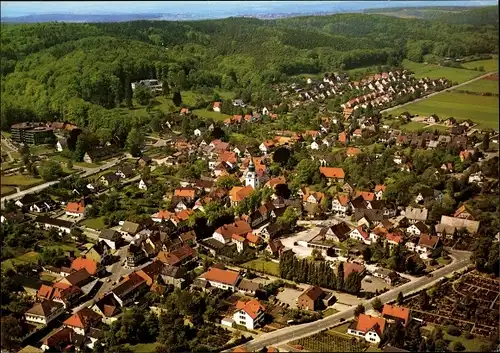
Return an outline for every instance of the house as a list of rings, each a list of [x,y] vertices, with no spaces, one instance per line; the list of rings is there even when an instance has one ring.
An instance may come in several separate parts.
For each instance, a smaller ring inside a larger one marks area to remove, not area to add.
[[[69,202],[67,205],[65,212],[66,215],[71,216],[77,217],[81,217],[84,215],[85,211],[85,204],[83,199],[78,202]]]
[[[179,267],[168,265],[164,265],[161,272],[160,276],[163,282],[167,285],[173,285],[174,287],[182,289],[185,285],[185,280],[184,278],[186,274],[185,270],[181,267]]]
[[[149,289],[145,280],[135,272],[133,272],[122,280],[111,292],[116,300],[120,305],[122,307],[133,301],[138,297],[144,293]]]
[[[297,304],[298,309],[315,311],[321,307],[322,299],[326,294],[320,287],[316,286],[311,286],[298,297]]]
[[[90,329],[100,322],[102,318],[99,314],[87,307],[84,307],[75,313],[62,323],[63,325],[72,329],[76,334],[84,335],[88,334]]]
[[[221,102],[214,102],[213,105],[213,111],[216,112],[220,113],[221,112],[221,108],[222,104]]]
[[[133,267],[137,266],[140,262],[146,258],[146,254],[145,252],[140,245],[134,244],[136,243],[131,242],[129,247],[128,247],[126,260],[127,266],[132,267]]]
[[[349,198],[345,195],[338,195],[338,196],[332,199],[332,212],[342,217],[345,217],[347,213],[350,209],[350,205]]]
[[[119,231],[122,235],[129,236],[134,236],[143,228],[140,224],[128,221],[124,221]]]
[[[264,320],[265,314],[265,308],[258,300],[254,299],[246,302],[240,301],[236,302],[236,310],[233,315],[233,319],[237,324],[245,326],[248,330],[252,330],[260,326]]]
[[[236,186],[231,189],[229,193],[229,196],[231,203],[232,206],[235,206],[245,198],[249,196],[250,194],[254,189],[251,185],[248,185],[244,187],[238,186]]]
[[[271,151],[271,149],[275,147],[275,142],[271,140],[266,140],[259,145],[259,149],[262,153],[266,154]]]
[[[386,303],[383,307],[382,314],[383,317],[390,322],[391,321],[400,321],[405,328],[409,323],[411,319],[410,315],[410,311],[409,309],[405,307],[387,304]]]
[[[47,199],[39,201],[36,202],[29,207],[29,208],[31,212],[42,213],[51,211],[56,209],[58,206],[56,202],[49,198],[47,198]]]
[[[122,238],[121,234],[118,232],[114,230],[110,229],[105,229],[100,232],[98,240],[100,242],[102,241],[106,243],[111,249],[116,250],[119,246],[121,242]]]
[[[135,173],[134,171],[135,171],[134,167],[130,165],[125,165],[123,166],[122,166],[117,170],[115,174],[119,176],[120,178],[124,179],[132,177]]]
[[[346,151],[347,156],[350,157],[354,157],[361,153],[361,150],[359,148],[355,147],[348,147]]]
[[[362,197],[364,201],[374,201],[375,197],[375,194],[371,192],[366,191],[362,191],[356,190],[354,197],[355,198],[359,197],[360,196]]]
[[[36,296],[38,300],[51,300],[62,303],[66,309],[77,300],[83,293],[81,289],[76,286],[72,285],[68,285],[59,283],[56,283],[52,286],[42,284],[38,290]]]
[[[86,258],[86,256],[81,256],[72,261],[71,270],[78,271],[84,269],[88,272],[88,274],[92,276],[96,275],[101,271],[102,267],[102,265],[93,260],[89,258]],[[65,278],[67,279],[69,276]]]
[[[35,220],[35,222],[40,228],[40,226],[47,230],[53,228],[54,228],[59,231],[59,235],[60,234],[64,233],[69,234],[75,223],[47,216],[37,216]]]
[[[381,340],[384,333],[386,322],[383,318],[377,317],[372,316],[364,314],[360,314],[357,319],[348,327],[347,333],[359,337],[363,337],[367,342],[374,343],[379,343]]]
[[[389,270],[384,268],[377,268],[371,272],[374,277],[377,277],[383,279],[387,284],[392,285],[399,279],[399,275],[394,271]]]
[[[100,177],[98,180],[100,183],[106,187],[108,187],[113,184],[119,182],[120,178],[121,177],[115,174],[117,173],[109,172],[100,176]]]
[[[231,243],[234,235],[242,236],[252,232],[252,228],[250,226],[247,222],[242,220],[239,220],[231,224],[224,225],[216,229],[213,235],[214,239],[224,244]]]
[[[475,183],[481,186],[484,179],[484,176],[482,172],[480,171],[478,171],[478,172],[470,174],[470,175],[468,178],[468,182],[471,183]]]
[[[141,190],[142,190],[146,191],[148,188],[148,184],[151,184],[151,180],[145,181],[142,179],[141,179],[138,184],[138,188]]]
[[[49,300],[43,300],[40,302],[35,302],[31,308],[25,312],[24,316],[26,321],[29,322],[46,325],[60,315],[64,313],[65,308],[62,303]]]
[[[101,319],[104,323],[111,324],[112,322],[117,320],[117,315],[121,312],[120,303],[117,301],[112,293],[106,294],[93,305],[91,309],[102,317]]]
[[[467,204],[464,204],[458,208],[453,215],[454,218],[466,219],[468,220],[475,221],[475,218],[473,214]]]
[[[424,223],[427,219],[428,215],[428,209],[426,208],[414,208],[410,206],[406,207],[404,215],[408,220],[411,224],[416,223],[420,221]]]
[[[345,173],[343,169],[342,168],[324,167],[320,167],[320,173],[327,178],[330,182],[335,181],[339,182],[343,182],[345,178]]]
[[[96,163],[103,160],[111,158],[116,156],[120,153],[118,149],[112,146],[107,146],[88,151],[84,154],[83,161],[87,163]]]
[[[467,230],[470,234],[475,234],[479,231],[480,222],[464,218],[457,217],[453,217],[442,215],[441,218],[440,224],[442,224],[446,226],[453,227],[458,230],[463,228]]]
[[[278,239],[271,239],[270,241],[269,239],[268,245],[265,250],[265,251],[269,253],[274,257],[278,259],[284,249],[284,247],[280,240]]]
[[[433,114],[428,117],[427,116],[426,122],[431,123],[435,123],[439,122],[439,119],[437,115]]]
[[[188,202],[193,202],[197,195],[198,191],[196,188],[190,187],[181,187],[174,190],[174,197],[179,198],[185,199]]]
[[[187,108],[181,108],[180,113],[180,115],[186,115],[190,114],[190,110]]]
[[[349,226],[345,223],[343,221],[332,226],[325,228],[321,229],[320,234],[324,236],[326,238],[325,239],[336,242],[341,242],[347,239],[348,235],[351,230]]]
[[[381,200],[386,189],[386,187],[385,185],[377,184],[375,187],[375,196],[376,200]]]
[[[363,278],[366,272],[366,268],[364,266],[354,262],[347,262],[347,261],[343,263],[344,271],[344,281],[345,279],[346,281],[350,274],[357,272]]]
[[[81,268],[81,269],[73,272],[59,280],[60,281],[53,285],[55,286],[64,287],[73,286],[82,287],[84,286],[92,280],[91,276],[85,268]]]
[[[434,250],[437,249],[443,245],[439,237],[437,236],[431,236],[426,234],[422,234],[420,237],[415,249],[416,252],[419,253],[420,258],[424,259],[428,259]]]
[[[453,173],[453,164],[449,162],[447,163],[443,163],[440,168],[440,169],[444,171],[444,172]]]
[[[152,158],[146,155],[143,155],[137,162],[138,166],[142,168],[152,163]]]
[[[198,257],[196,251],[187,244],[183,244],[183,245],[176,249],[170,252],[160,251],[157,256],[156,259],[165,264],[178,267],[185,265],[193,261],[196,261]]]
[[[220,269],[215,267],[208,268],[210,269],[199,277],[203,278],[209,282],[211,286],[222,289],[236,291],[236,286],[239,281],[241,277],[239,272],[235,271],[227,270]]]
[[[85,258],[90,259],[98,263],[105,265],[111,260],[111,253],[110,251],[111,249],[107,243],[103,242],[99,242],[95,244],[84,253],[85,257]]]
[[[407,233],[411,235],[413,235],[420,236],[420,235],[425,233],[425,234],[429,232],[429,228],[422,222],[420,221],[416,223],[409,226],[406,230]]]
[[[238,292],[248,295],[254,296],[258,293],[257,292],[261,290],[262,286],[262,284],[251,281],[246,279],[243,279],[238,283],[237,288]]]

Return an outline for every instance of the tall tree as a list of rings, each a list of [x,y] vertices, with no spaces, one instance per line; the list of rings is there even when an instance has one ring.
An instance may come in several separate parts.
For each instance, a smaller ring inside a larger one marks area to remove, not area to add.
[[[143,147],[144,141],[144,136],[135,128],[133,128],[129,133],[127,137],[126,144],[127,148],[131,154],[132,156],[136,157],[141,155],[141,148]]]
[[[179,90],[176,90],[173,94],[172,101],[175,106],[178,107],[182,104],[182,98],[181,94]]]
[[[490,140],[490,136],[489,132],[486,132],[483,138],[483,144],[482,142],[483,151],[487,151],[489,148]]]

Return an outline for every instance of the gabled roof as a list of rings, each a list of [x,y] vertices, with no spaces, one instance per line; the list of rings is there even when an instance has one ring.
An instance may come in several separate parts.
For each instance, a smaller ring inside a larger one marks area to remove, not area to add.
[[[435,248],[439,241],[440,240],[438,236],[433,236],[425,234],[422,234],[419,239],[418,245],[421,246],[433,249]]]
[[[299,296],[299,298],[305,296],[314,301],[315,301],[323,295],[324,295],[324,292],[320,287],[316,286],[311,286],[304,292]]]
[[[175,189],[174,194],[175,197],[181,197],[194,198],[196,195],[196,189],[191,187],[183,187]]]
[[[43,301],[35,303],[27,312],[26,310],[26,314],[31,314],[31,315],[47,317],[54,312],[58,310],[64,306],[62,303],[49,300],[43,300]]]
[[[409,320],[410,311],[408,308],[394,305],[386,304],[383,307],[382,315],[386,317],[386,315],[391,317],[398,318],[404,321],[405,325]]]
[[[343,263],[344,271],[344,279],[347,279],[350,274],[354,272],[358,272],[360,274],[364,272],[365,271],[365,267],[362,265],[352,262],[345,262]]]
[[[142,285],[145,281],[142,277],[137,274],[138,273],[133,272],[116,287],[111,291],[118,297],[125,296],[132,291]]]
[[[232,234],[239,235],[246,235],[247,233],[252,232],[252,230],[250,226],[247,222],[242,220],[239,220],[235,222],[230,224],[224,225],[218,228],[217,228],[215,232],[221,234],[225,239],[229,239],[234,235]]]
[[[265,310],[265,308],[258,300],[254,299],[246,302],[238,301],[236,304],[236,308],[245,312],[246,313],[253,319],[257,318],[260,312]]]
[[[426,208],[421,208],[423,209],[418,208],[414,208],[409,206],[410,207],[406,207],[405,213],[405,217],[412,220],[423,221],[427,220],[428,213],[428,209]]]
[[[341,179],[345,178],[345,173],[343,169],[342,168],[324,167],[320,167],[320,173],[326,177],[329,178],[337,178]]]
[[[224,270],[213,267],[211,267],[208,271],[200,276],[208,281],[211,281],[225,284],[235,286],[239,278],[239,272],[228,270]]]
[[[185,244],[180,247],[168,253],[162,251],[157,255],[157,259],[163,263],[173,266],[176,266],[180,264],[187,258],[191,257],[195,254],[195,250],[189,246],[189,245]]]
[[[71,202],[67,204],[66,211],[69,212],[83,214],[85,210],[85,206],[83,201],[79,201],[81,202]]]
[[[121,228],[121,231],[123,231],[133,235],[137,233],[140,229],[140,224],[127,221],[124,221],[124,222]]]
[[[244,187],[238,186],[236,186],[231,189],[229,193],[232,201],[236,201],[237,202],[241,201],[245,198],[250,195],[250,193],[254,190],[252,186],[250,185]]]
[[[362,191],[356,190],[355,197],[361,196],[365,201],[373,201],[375,197],[374,193],[366,191]]]
[[[78,271],[82,269],[85,269],[88,274],[91,275],[96,275],[98,266],[97,262],[91,259],[85,258],[84,256],[80,256],[73,261],[71,265],[71,269],[74,270]],[[70,276],[66,277],[67,278]]]
[[[73,315],[63,322],[63,324],[69,326],[83,329],[87,329],[101,320],[101,316],[92,310],[86,307],[84,307]]]
[[[77,286],[87,280],[92,275],[84,268],[82,268],[78,270],[63,278],[63,280],[67,281],[73,285]]]
[[[365,333],[374,330],[380,337],[384,331],[386,322],[383,318],[375,317],[368,315],[364,314],[360,314],[357,321],[356,326],[356,330]]]
[[[111,317],[117,314],[120,310],[120,305],[111,292],[103,297],[98,301],[95,304],[101,311],[105,317]]]

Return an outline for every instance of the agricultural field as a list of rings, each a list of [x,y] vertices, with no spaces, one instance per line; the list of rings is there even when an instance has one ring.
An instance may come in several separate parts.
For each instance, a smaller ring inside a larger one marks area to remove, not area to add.
[[[423,320],[429,325],[455,325],[462,333],[470,333],[477,337],[487,338],[498,329],[499,321],[498,310],[500,310],[499,293],[500,279],[490,278],[475,271],[471,271],[454,282],[450,281],[444,283],[430,290],[430,303],[428,307],[422,307],[419,296],[412,297],[404,304],[411,309],[413,317]]]
[[[268,274],[276,276],[279,276],[279,264],[271,261],[267,261],[263,259],[256,259],[249,261],[241,265],[242,267],[253,270],[258,272],[262,272]]]
[[[18,186],[22,189],[25,189],[43,183],[43,180],[39,178],[35,178],[31,176],[20,174],[15,174],[17,175],[6,176],[2,176],[1,179],[1,185],[4,186]]]
[[[430,64],[418,63],[410,61],[406,59],[402,62],[405,69],[413,71],[415,73],[415,77],[418,78],[428,77],[432,79],[446,78],[451,81],[454,82],[462,83],[484,74],[486,72],[483,72],[458,68],[440,66],[435,64]]]
[[[330,330],[326,330],[317,334],[294,341],[290,342],[290,346],[302,346],[305,350],[317,352],[362,352],[367,348],[367,344],[361,342],[353,336],[348,335],[345,333],[341,333],[335,329]]]
[[[472,82],[466,85],[465,85],[458,88],[456,89],[460,91],[465,91],[483,93],[488,93],[497,94],[499,93],[498,80],[494,80],[489,78],[485,78],[480,80]]]
[[[406,111],[416,115],[428,116],[435,113],[441,119],[445,119],[452,116],[458,120],[470,119],[478,123],[480,128],[490,128],[498,130],[498,115],[499,111],[498,98],[493,96],[488,96],[472,95],[463,93],[449,92],[444,92],[432,97],[421,100],[412,104],[407,105],[398,109],[391,111],[392,116],[396,116]]]
[[[475,70],[476,68],[483,67],[485,72],[488,72],[497,71],[499,63],[498,58],[494,58],[492,59],[480,60],[463,63],[462,66],[468,69]]]

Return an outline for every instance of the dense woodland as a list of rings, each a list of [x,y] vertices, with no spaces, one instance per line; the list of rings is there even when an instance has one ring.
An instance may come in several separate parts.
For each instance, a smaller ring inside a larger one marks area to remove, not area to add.
[[[13,25],[4,23],[1,28],[2,130],[17,121],[42,120],[66,120],[95,131],[104,128],[109,129],[116,135],[125,135],[135,125],[143,125],[144,121],[131,120],[126,108],[133,104],[130,83],[140,79],[157,78],[166,83],[164,91],[212,88],[219,87],[226,90],[246,90],[254,94],[269,90],[269,84],[283,80],[288,76],[306,73],[315,74],[375,65],[396,66],[405,58],[420,62],[426,54],[456,58],[470,55],[498,53],[498,15],[494,7],[481,10],[497,19],[485,25],[465,24],[456,25],[440,21],[395,18],[381,15],[349,14],[315,17],[300,17],[268,21],[244,18],[185,22],[143,21],[116,23],[82,24],[53,23]]]

